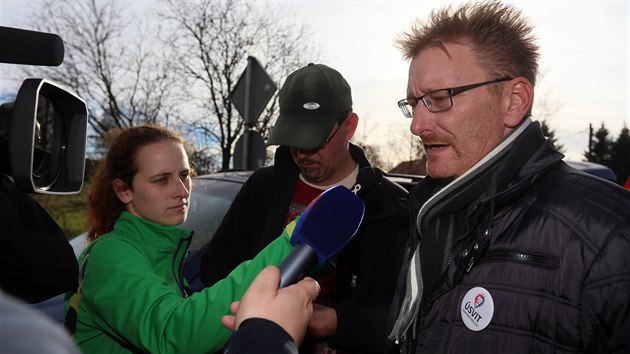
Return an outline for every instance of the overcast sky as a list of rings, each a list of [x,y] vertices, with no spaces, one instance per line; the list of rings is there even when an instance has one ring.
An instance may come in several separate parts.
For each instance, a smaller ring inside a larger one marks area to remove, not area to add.
[[[549,106],[555,113],[550,123],[559,141],[565,145],[568,157],[581,160],[587,146],[589,122],[597,129],[603,121],[615,139],[625,124],[630,127],[629,113],[628,1],[507,1],[519,7],[534,25],[541,53],[540,70],[542,75],[536,90],[536,100]],[[367,121],[368,131],[387,132],[386,124],[404,125],[407,129],[409,123],[399,112],[395,102],[406,96],[408,64],[393,45],[393,38],[402,31],[408,29],[416,18],[425,18],[433,8],[462,1],[322,1],[290,2],[316,29],[327,50],[330,65],[339,70],[352,86],[356,112]],[[375,124],[380,125],[375,129],[368,128]]]
[[[589,122],[597,129],[603,121],[615,139],[624,125],[630,127],[629,113],[629,59],[628,1],[558,1],[506,1],[519,7],[534,25],[541,49],[540,71],[542,75],[536,89],[536,102],[544,102],[547,109],[555,112],[550,124],[560,142],[566,146],[568,158],[581,160],[587,145]],[[349,82],[353,91],[354,108],[363,122],[360,131],[372,143],[382,142],[396,135],[394,127],[408,130],[409,121],[402,117],[396,105],[397,101],[405,96],[408,65],[393,44],[394,37],[402,31],[408,29],[416,18],[425,18],[432,9],[450,3],[458,4],[462,1],[423,0],[419,1],[274,1],[310,25],[314,34],[312,40],[319,41],[324,51],[325,64],[338,69]],[[20,24],[19,17],[28,15],[25,4],[34,0],[0,0],[0,25],[15,26]],[[152,0],[119,0],[137,5],[154,4]]]

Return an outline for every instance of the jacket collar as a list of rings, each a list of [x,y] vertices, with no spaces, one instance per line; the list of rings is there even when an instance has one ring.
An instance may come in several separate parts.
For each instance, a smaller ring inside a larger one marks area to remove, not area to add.
[[[526,119],[494,149],[485,157],[464,174],[453,181],[437,180],[426,177],[422,185],[416,186],[413,191],[414,195],[424,202],[418,214],[417,225],[424,225],[424,220],[468,206],[476,199],[493,199],[497,202],[524,191],[543,171],[561,160],[563,155],[555,150],[554,145],[543,136],[538,122],[532,122],[530,118]],[[426,190],[427,185],[431,190]]]
[[[192,231],[176,226],[164,226],[141,218],[126,211],[123,211],[114,226],[113,233],[123,235],[127,238],[134,240],[146,246],[146,248],[156,252],[158,256],[163,254],[172,255],[174,249],[178,247],[181,241],[189,241],[192,237]]]

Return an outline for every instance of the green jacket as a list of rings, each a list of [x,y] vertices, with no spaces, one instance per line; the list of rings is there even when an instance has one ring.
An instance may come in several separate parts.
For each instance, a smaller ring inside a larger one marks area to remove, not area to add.
[[[292,249],[289,240],[290,236],[286,231],[253,259],[242,263],[225,279],[200,292],[187,295],[183,289],[186,281],[182,275],[182,264],[192,237],[192,232],[176,226],[162,226],[142,219],[124,211],[111,232],[95,240],[85,268],[79,308],[75,340],[84,354],[95,353],[127,353],[141,351],[156,353],[206,353],[219,350],[227,341],[232,332],[221,325],[221,317],[230,313],[229,308],[232,302],[240,299],[251,282],[264,267],[271,264],[278,265]],[[85,256],[85,252],[79,257],[80,263]],[[66,310],[70,294],[66,298]]]

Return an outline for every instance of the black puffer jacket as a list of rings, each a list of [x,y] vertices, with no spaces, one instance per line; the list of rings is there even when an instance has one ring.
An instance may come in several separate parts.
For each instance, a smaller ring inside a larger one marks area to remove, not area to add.
[[[391,352],[422,353],[630,353],[630,192],[614,184],[570,168],[561,160],[562,156],[542,135],[539,125],[527,120],[485,160],[462,177],[442,187],[438,181],[428,178],[411,193],[410,206],[422,206],[417,222],[419,232],[414,235],[405,267],[423,275],[414,279],[414,287],[406,287],[410,272],[406,272],[399,283],[400,297],[394,302],[391,320],[393,329]],[[424,287],[421,303],[415,306],[404,296]],[[419,252],[412,258],[419,241]],[[397,313],[407,305],[410,310]]]
[[[407,196],[406,190],[384,177],[380,171],[371,167],[361,148],[350,144],[351,157],[359,164],[360,170],[356,180],[360,188],[357,194],[365,203],[366,209],[363,221],[357,233],[337,258],[335,301],[334,305],[338,319],[337,333],[327,339],[328,345],[337,349],[337,353],[383,353],[387,338],[386,323],[403,257],[403,253],[408,236],[409,216],[400,203],[400,199]],[[282,232],[284,221],[298,177],[299,170],[293,162],[287,147],[281,147],[276,150],[275,165],[260,168],[253,173],[236,197],[202,259],[201,272],[202,281],[208,286],[223,278],[239,263],[254,256]]]

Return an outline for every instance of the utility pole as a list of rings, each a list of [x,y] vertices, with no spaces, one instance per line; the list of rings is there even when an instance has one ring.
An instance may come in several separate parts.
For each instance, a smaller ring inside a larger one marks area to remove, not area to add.
[[[588,149],[589,161],[592,157],[592,153],[593,137],[593,130],[592,123],[589,123],[589,136],[588,145]]]

